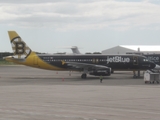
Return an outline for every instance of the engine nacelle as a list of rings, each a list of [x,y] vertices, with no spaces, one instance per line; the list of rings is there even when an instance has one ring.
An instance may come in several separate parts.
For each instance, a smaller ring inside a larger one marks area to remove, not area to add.
[[[101,76],[110,76],[111,74],[111,69],[109,68],[107,69],[103,69],[90,71],[89,73],[90,75]]]

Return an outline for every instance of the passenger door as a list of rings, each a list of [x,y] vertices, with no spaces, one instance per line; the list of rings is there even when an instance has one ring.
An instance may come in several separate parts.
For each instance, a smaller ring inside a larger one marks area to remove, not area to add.
[[[138,57],[137,56],[133,56],[133,65],[138,65]]]

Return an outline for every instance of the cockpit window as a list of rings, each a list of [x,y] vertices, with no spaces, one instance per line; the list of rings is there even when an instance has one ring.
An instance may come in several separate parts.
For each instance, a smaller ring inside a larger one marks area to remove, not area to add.
[[[143,61],[148,61],[148,59],[143,59]]]

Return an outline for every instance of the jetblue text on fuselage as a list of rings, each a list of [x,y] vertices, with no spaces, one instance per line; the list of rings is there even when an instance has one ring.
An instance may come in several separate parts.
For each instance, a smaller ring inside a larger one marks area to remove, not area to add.
[[[116,63],[120,62],[120,63],[124,62],[129,63],[130,62],[130,58],[126,57],[116,56],[111,57],[107,58],[107,62],[109,63],[110,62],[118,62]]]

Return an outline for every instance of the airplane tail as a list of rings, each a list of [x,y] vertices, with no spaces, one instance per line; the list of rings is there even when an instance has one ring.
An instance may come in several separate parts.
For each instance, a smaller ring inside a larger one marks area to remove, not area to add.
[[[71,48],[73,53],[76,54],[81,54],[77,46],[72,46]]]
[[[11,44],[13,51],[13,56],[9,56],[2,58],[10,62],[13,62],[17,64],[20,64],[33,67],[38,68],[40,68],[50,70],[61,70],[61,68],[56,67],[49,64],[44,61],[40,58],[38,56],[36,53],[37,52],[33,52],[22,39],[15,31],[8,31],[9,36]]]
[[[8,31],[9,36],[13,52],[14,55],[12,57],[15,59],[22,59],[20,60],[25,59],[30,55],[30,54],[32,51],[22,39],[15,31]]]

